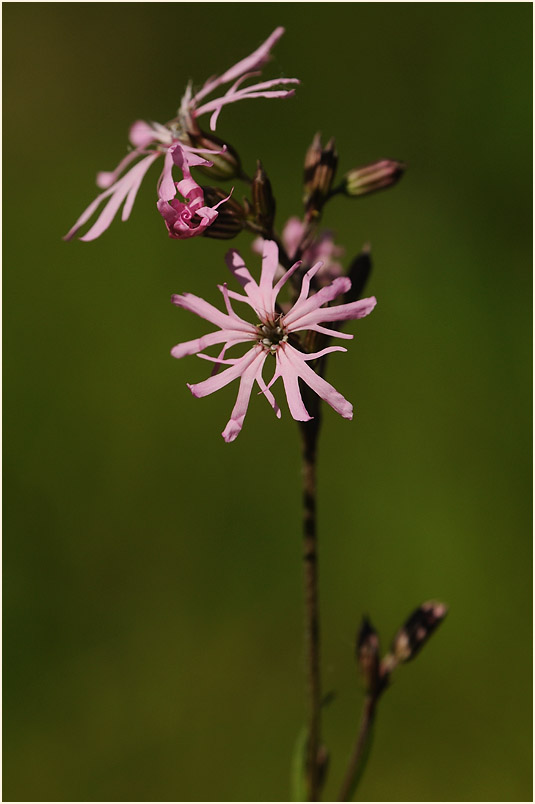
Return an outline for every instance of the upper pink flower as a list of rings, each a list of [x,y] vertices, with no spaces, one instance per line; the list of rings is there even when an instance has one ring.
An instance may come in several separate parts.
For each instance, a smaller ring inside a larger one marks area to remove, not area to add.
[[[296,263],[274,284],[278,263],[278,248],[274,242],[265,240],[260,283],[256,283],[236,250],[229,250],[226,259],[229,269],[245,290],[246,296],[229,290],[226,285],[220,286],[227,312],[223,313],[204,300],[191,294],[173,295],[172,303],[195,313],[220,328],[204,336],[175,346],[170,353],[176,358],[194,354],[216,363],[215,372],[224,364],[230,367],[200,383],[188,386],[196,398],[206,396],[240,377],[238,397],[230,419],[222,434],[225,441],[232,442],[242,429],[254,381],[280,418],[280,410],[270,390],[277,378],[282,378],[290,412],[294,419],[305,422],[311,418],[303,402],[299,387],[299,378],[347,420],[352,418],[353,407],[341,394],[308,366],[308,362],[335,351],[347,351],[341,346],[332,346],[315,353],[303,353],[290,343],[292,334],[310,330],[338,338],[352,339],[352,335],[325,327],[323,323],[361,318],[369,314],[376,305],[376,299],[372,297],[347,304],[323,307],[350,289],[351,283],[347,277],[338,277],[330,284],[309,297],[311,279],[321,268],[321,262],[314,265],[303,277],[300,294],[294,305],[283,315],[276,309],[277,294],[301,263]],[[256,325],[242,318],[232,309],[231,298],[246,303],[254,310],[257,320]],[[225,358],[226,350],[242,342],[251,346],[241,358]],[[267,385],[262,375],[265,362],[270,356],[275,358],[275,371]],[[224,344],[217,358],[204,354],[204,349],[217,344]]]
[[[345,254],[345,248],[335,245],[332,231],[326,229],[322,230],[302,255],[302,260],[308,265],[313,265],[318,261],[322,261],[322,266],[316,274],[316,284],[321,287],[331,282],[343,273],[343,267],[337,259]],[[295,216],[288,219],[282,231],[281,239],[289,258],[294,259],[305,232],[305,225],[302,220]],[[253,240],[252,249],[257,253],[262,253],[264,240],[260,237]],[[285,269],[280,265],[275,278],[281,277]]]
[[[181,148],[176,146],[173,150],[173,161],[182,171],[184,178],[175,184],[177,190],[186,200],[185,202],[175,198],[168,200],[160,194],[157,207],[166,224],[170,237],[177,239],[184,239],[202,234],[206,228],[212,224],[218,215],[217,208],[228,199],[230,195],[211,207],[205,206],[203,190],[192,177],[189,168],[188,159]]]
[[[130,127],[129,138],[133,148],[112,172],[98,172],[96,183],[104,191],[90,204],[63,239],[70,240],[76,235],[80,228],[94,216],[102,201],[109,199],[92,226],[80,239],[84,241],[94,240],[108,228],[124,202],[121,219],[128,220],[139,188],[147,171],[157,159],[164,156],[164,166],[158,182],[159,209],[163,202],[171,202],[181,190],[179,185],[186,181],[190,195],[186,196],[186,203],[177,202],[171,206],[181,205],[179,213],[192,217],[200,209],[212,211],[202,217],[206,225],[189,228],[189,235],[180,226],[169,233],[174,237],[191,236],[201,233],[217,216],[216,208],[204,207],[202,188],[190,177],[189,168],[200,165],[211,167],[213,163],[201,155],[222,152],[195,148],[190,137],[198,132],[197,118],[211,112],[210,127],[215,130],[217,118],[224,105],[249,98],[280,98],[293,96],[296,90],[274,89],[283,85],[299,83],[298,79],[277,79],[241,87],[242,83],[260,70],[269,59],[271,49],[285,31],[279,26],[256,51],[218,77],[209,79],[197,93],[192,94],[191,85],[187,88],[176,117],[165,125],[138,120]],[[224,95],[211,100],[205,99],[221,85],[233,82]],[[180,166],[183,176],[176,184],[171,173],[174,165]],[[161,210],[169,229],[169,217],[172,213]],[[124,170],[135,162],[125,174]]]

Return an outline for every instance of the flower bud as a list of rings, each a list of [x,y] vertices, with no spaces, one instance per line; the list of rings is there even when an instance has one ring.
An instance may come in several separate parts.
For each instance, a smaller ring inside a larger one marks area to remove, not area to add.
[[[372,193],[389,187],[397,183],[404,173],[406,168],[405,164],[394,160],[382,160],[372,164],[351,170],[344,177],[340,190],[350,197],[356,197]]]
[[[265,232],[271,233],[273,226],[276,206],[272,191],[271,184],[259,159],[257,162],[257,169],[253,179],[251,188],[252,196],[252,209],[255,221]]]
[[[304,181],[305,202],[312,189],[315,172],[320,161],[322,152],[321,137],[319,131],[314,137],[312,142],[307,151],[305,156],[303,181]]]
[[[199,130],[195,133],[189,133],[189,138],[193,147],[206,150],[212,152],[205,154],[206,158],[214,164],[211,167],[199,166],[198,169],[215,180],[228,180],[242,176],[241,161],[239,155],[233,147],[212,133],[208,134]]]
[[[233,198],[230,198],[218,208],[218,213],[217,217],[209,227],[204,230],[203,236],[218,239],[231,239],[238,235],[244,226],[245,220],[245,212],[241,204]],[[227,197],[228,194],[221,188],[217,187],[202,187],[205,205],[213,207]]]
[[[414,611],[395,636],[391,648],[391,652],[396,663],[407,662],[415,657],[427,641],[433,632],[443,620],[447,613],[447,607],[443,604],[432,600],[423,604]]]
[[[367,617],[364,617],[359,631],[357,635],[356,655],[358,664],[364,680],[367,692],[374,692],[378,689],[379,675],[379,640],[377,632]]]
[[[319,132],[315,137],[305,156],[304,173],[304,193],[303,202],[308,211],[314,210],[319,212],[330,194],[338,162],[338,156],[335,149],[335,141],[332,137],[325,147],[322,147]]]

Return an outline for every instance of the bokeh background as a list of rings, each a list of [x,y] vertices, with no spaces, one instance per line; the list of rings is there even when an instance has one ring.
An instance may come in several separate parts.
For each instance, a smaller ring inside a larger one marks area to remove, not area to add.
[[[217,302],[227,244],[210,240],[170,241],[154,208],[157,167],[145,181],[129,222],[116,222],[96,243],[63,243],[61,238],[95,194],[94,174],[114,167],[125,151],[128,127],[137,118],[165,121],[173,115],[189,77],[198,83],[250,53],[279,24],[287,29],[264,76],[299,76],[303,82],[294,100],[239,103],[223,112],[217,132],[237,147],[249,168],[261,157],[276,189],[279,223],[300,211],[303,154],[316,130],[337,137],[341,171],[385,156],[406,160],[409,173],[394,190],[359,200],[334,199],[324,218],[352,257],[369,240],[376,266],[368,290],[380,299],[373,316],[352,326],[356,336],[348,354],[331,359],[330,378],[358,409],[352,424],[326,411],[319,472],[324,685],[338,694],[325,715],[325,738],[333,754],[327,796],[334,796],[357,728],[362,695],[353,659],[354,634],[363,612],[369,613],[386,646],[403,619],[423,600],[436,597],[450,604],[449,618],[418,659],[401,670],[381,706],[374,750],[359,796],[365,800],[531,800],[531,4],[151,4],[4,4],[4,800],[287,800],[292,750],[304,718],[298,434],[286,410],[278,423],[266,404],[254,398],[239,441],[227,446],[219,436],[235,399],[235,385],[205,400],[193,400],[184,383],[206,377],[206,363],[169,358],[170,346],[206,331],[204,323],[170,305],[170,293],[188,290]],[[232,243],[249,255],[251,236]]]

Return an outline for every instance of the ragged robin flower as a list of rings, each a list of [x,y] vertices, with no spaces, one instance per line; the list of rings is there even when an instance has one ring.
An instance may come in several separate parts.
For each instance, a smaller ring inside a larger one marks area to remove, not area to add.
[[[271,49],[285,31],[279,26],[258,49],[218,77],[210,78],[196,94],[189,85],[182,100],[176,117],[164,125],[137,120],[132,126],[128,137],[133,147],[112,172],[98,172],[96,183],[103,191],[86,209],[63,239],[69,240],[75,237],[80,229],[93,217],[104,200],[109,199],[91,227],[80,239],[86,242],[98,238],[110,225],[123,203],[122,220],[127,220],[131,212],[137,193],[146,173],[154,162],[163,157],[164,165],[157,185],[159,202],[173,202],[179,191],[172,175],[173,167],[180,164],[188,169],[196,166],[208,168],[213,164],[206,155],[224,159],[226,147],[206,148],[206,137],[202,138],[202,147],[198,147],[200,132],[198,118],[210,113],[210,127],[214,131],[219,113],[225,105],[250,98],[284,98],[292,96],[296,90],[280,88],[286,85],[299,83],[298,79],[282,78],[242,86],[243,82],[256,75],[269,59]],[[203,227],[184,229],[179,225],[170,234],[174,237],[202,235]],[[204,207],[199,185],[195,183],[194,208]],[[231,87],[221,96],[211,99],[207,97],[221,86],[231,82]],[[169,227],[170,212],[164,207],[160,211]],[[183,170],[182,181],[192,179]],[[187,197],[184,204],[191,204],[193,197]],[[217,211],[203,220],[217,217]],[[188,208],[186,216],[192,211]]]
[[[300,379],[343,417],[351,420],[354,408],[336,389],[314,371],[308,363],[335,351],[347,351],[342,346],[331,346],[314,353],[305,353],[299,349],[301,333],[310,330],[338,338],[351,339],[352,335],[325,327],[324,323],[361,318],[369,314],[377,304],[374,296],[347,304],[324,306],[346,292],[352,284],[347,277],[338,277],[329,285],[309,296],[311,279],[323,265],[319,261],[304,274],[298,299],[286,313],[280,313],[277,307],[277,296],[288,279],[302,264],[298,261],[274,284],[278,263],[278,247],[273,241],[265,240],[261,275],[259,284],[253,279],[237,250],[229,250],[226,259],[229,269],[245,290],[246,296],[229,290],[226,284],[220,287],[226,308],[226,314],[199,297],[186,293],[172,296],[173,303],[200,316],[220,328],[202,337],[178,345],[170,353],[176,358],[195,354],[216,364],[215,371],[226,365],[224,370],[199,383],[188,386],[195,397],[204,397],[224,387],[234,380],[240,378],[237,401],[222,435],[226,442],[232,442],[241,431],[255,381],[279,418],[280,410],[270,389],[278,378],[282,378],[290,413],[297,421],[307,421],[311,419],[302,399],[299,384]],[[255,324],[245,320],[234,311],[231,300],[241,301],[251,307],[256,317]],[[227,350],[239,344],[248,344],[249,348],[241,357],[225,358]],[[264,363],[273,358],[275,362],[273,375],[267,384],[263,377]],[[217,344],[224,344],[216,358],[205,354],[204,350]]]

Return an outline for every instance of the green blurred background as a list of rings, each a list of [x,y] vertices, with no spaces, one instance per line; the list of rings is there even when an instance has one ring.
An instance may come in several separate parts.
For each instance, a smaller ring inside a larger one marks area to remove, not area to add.
[[[356,731],[362,696],[353,661],[354,634],[362,614],[368,611],[386,643],[413,607],[433,596],[450,604],[448,620],[415,663],[402,668],[381,706],[374,750],[359,796],[366,800],[529,800],[531,796],[531,4],[4,4],[4,504],[4,800],[287,800],[290,756],[304,717],[298,435],[285,407],[281,422],[255,397],[238,442],[227,446],[220,437],[235,398],[236,384],[205,400],[195,400],[184,385],[206,377],[205,362],[170,359],[170,346],[206,331],[206,324],[169,304],[170,293],[188,290],[219,303],[216,283],[226,280],[225,243],[206,240],[170,241],[154,206],[157,168],[147,177],[129,222],[115,224],[93,244],[60,240],[95,194],[94,174],[114,167],[125,151],[128,126],[137,118],[165,121],[173,115],[189,77],[199,83],[248,54],[279,24],[287,29],[264,76],[299,76],[303,82],[294,100],[239,103],[223,112],[217,132],[239,149],[247,168],[261,156],[278,195],[278,224],[300,211],[302,159],[314,132],[337,136],[341,171],[385,156],[407,160],[409,173],[392,191],[359,200],[334,199],[324,218],[352,257],[369,239],[376,264],[368,290],[380,300],[372,317],[351,327],[356,336],[348,354],[331,359],[329,378],[357,407],[352,424],[326,410],[319,472],[324,685],[338,694],[326,714],[324,730],[333,757],[326,796],[334,796]],[[233,242],[249,256],[251,236]]]

